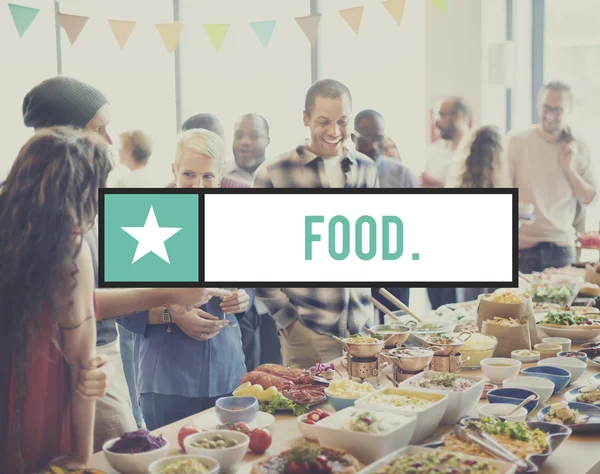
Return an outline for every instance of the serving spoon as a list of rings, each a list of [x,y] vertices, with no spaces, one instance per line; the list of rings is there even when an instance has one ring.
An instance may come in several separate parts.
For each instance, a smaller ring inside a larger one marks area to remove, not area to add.
[[[506,415],[502,415],[506,417],[513,415],[515,413],[522,407],[529,402],[535,400],[537,397],[537,395],[531,395],[525,399],[513,410]]]

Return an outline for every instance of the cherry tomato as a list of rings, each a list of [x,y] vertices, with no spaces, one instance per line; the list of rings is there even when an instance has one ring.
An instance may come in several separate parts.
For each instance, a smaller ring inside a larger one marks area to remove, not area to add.
[[[198,428],[194,426],[186,425],[188,426],[184,426],[179,430],[178,435],[178,443],[181,448],[181,449],[185,451],[184,443],[184,439],[193,434],[195,434],[199,432]]]
[[[261,428],[253,430],[250,436],[249,448],[252,452],[260,454],[264,453],[271,445],[272,441],[272,437],[270,432],[267,429]]]
[[[229,427],[229,430],[241,432],[249,436],[250,436],[252,431],[251,430],[247,424],[242,422],[238,422],[236,423],[235,423]]]
[[[292,462],[288,467],[287,472],[291,474],[309,474],[310,470],[308,463],[304,462],[299,463],[295,462]]]

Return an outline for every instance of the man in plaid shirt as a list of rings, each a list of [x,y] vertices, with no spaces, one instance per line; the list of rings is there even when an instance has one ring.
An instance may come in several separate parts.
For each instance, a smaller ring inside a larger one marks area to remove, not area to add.
[[[254,188],[366,188],[379,187],[377,166],[369,157],[345,148],[344,144],[349,134],[348,128],[351,118],[351,94],[343,84],[333,80],[321,80],[312,85],[306,96],[304,116],[304,124],[312,131],[309,145],[301,146],[264,164],[257,170]],[[262,301],[281,328],[280,335],[284,364],[307,368],[319,362],[327,362],[341,356],[342,346],[329,336],[347,337],[360,331],[365,326],[370,326],[374,320],[374,308],[367,298],[371,288],[274,288],[270,289],[256,289],[256,297]]]

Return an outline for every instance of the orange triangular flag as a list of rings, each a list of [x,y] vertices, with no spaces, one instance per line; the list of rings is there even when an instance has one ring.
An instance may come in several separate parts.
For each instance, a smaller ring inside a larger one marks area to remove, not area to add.
[[[405,0],[386,0],[382,2],[385,7],[395,20],[400,25],[402,21],[405,4]]]
[[[295,20],[311,43],[312,46],[315,46],[317,38],[319,25],[321,17],[321,13],[308,16],[295,18]]]
[[[131,34],[136,22],[132,21],[114,20],[108,20],[110,26],[114,36],[121,49],[123,49]]]
[[[72,46],[74,44],[88,20],[90,18],[88,17],[73,15],[71,15],[59,13],[59,20],[66,33]]]
[[[364,6],[356,6],[358,7],[349,8],[341,10],[339,12],[348,24],[357,35],[359,34],[364,8]]]
[[[178,22],[172,22],[174,23],[162,24],[155,24],[163,40],[163,42],[169,53],[173,52],[177,49],[180,39],[183,28],[184,25]]]

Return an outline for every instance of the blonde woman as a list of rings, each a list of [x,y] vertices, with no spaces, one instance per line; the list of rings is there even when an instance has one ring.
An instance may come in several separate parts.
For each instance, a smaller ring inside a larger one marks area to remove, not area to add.
[[[143,416],[148,428],[153,430],[213,407],[218,398],[232,393],[246,372],[240,329],[235,315],[242,317],[253,301],[252,292],[239,289],[221,299],[213,298],[199,308],[169,307],[166,315],[161,311],[151,311],[120,320],[120,324],[136,334],[136,339],[139,344],[138,389]],[[219,188],[225,161],[225,146],[221,137],[211,131],[198,129],[182,133],[179,138],[172,170],[178,188]],[[172,322],[165,323],[165,317]]]

